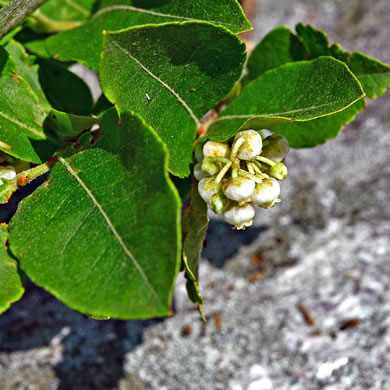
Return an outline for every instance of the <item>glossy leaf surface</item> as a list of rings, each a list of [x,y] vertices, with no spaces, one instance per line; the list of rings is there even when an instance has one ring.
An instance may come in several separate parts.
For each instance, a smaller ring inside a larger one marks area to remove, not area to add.
[[[2,223],[0,226],[0,298],[0,313],[2,313],[10,307],[10,305],[20,299],[24,292],[24,288],[22,284],[22,281],[18,272],[16,261],[9,255],[6,245],[6,241],[8,236],[7,225]]]
[[[299,61],[304,60],[306,51],[304,46],[300,40],[285,26],[280,26],[267,34],[264,38],[253,50],[248,60],[247,64],[248,74],[246,80],[251,81],[255,79],[267,71],[289,62]]]
[[[78,28],[52,37],[48,39],[47,45],[51,54],[62,61],[76,60],[90,68],[97,71],[99,67],[100,55],[103,44],[103,31],[116,31],[138,25],[188,21],[207,21],[214,24],[221,24],[233,32],[237,33],[251,29],[251,25],[243,14],[239,4],[236,0],[196,0],[157,0],[151,1],[129,0],[101,1],[99,10],[90,21]]]
[[[38,98],[29,85],[18,73],[15,63],[4,49],[0,47],[0,149],[11,155],[20,159],[37,163],[42,162],[42,155],[39,150],[46,150],[45,143],[46,137],[43,131],[42,127],[45,117],[45,113],[41,106]]]
[[[19,43],[15,41],[12,41],[5,47],[14,62],[15,62],[18,74],[27,82],[33,91],[39,99],[39,103],[43,110],[47,113],[51,108],[50,103],[49,103],[45,94],[42,89],[39,78],[39,65],[35,64],[36,56],[28,55],[23,46]]]
[[[272,128],[277,125],[291,121],[305,121],[332,114],[344,109],[362,97],[363,93],[359,83],[345,64],[330,57],[321,57],[312,61],[304,61],[286,64],[265,73],[247,86],[241,94],[224,110],[211,127],[209,131],[209,138],[218,141],[224,141],[229,139],[241,129],[263,129]]]
[[[215,106],[231,89],[240,76],[245,58],[245,45],[234,35],[225,29],[205,23],[188,22],[136,27],[119,33],[107,34],[100,74],[102,88],[109,101],[115,102],[120,111],[133,111],[139,113],[159,134],[168,147],[170,154],[169,169],[171,173],[181,177],[187,176],[190,172],[189,167],[192,161],[192,149],[200,119],[207,111]]]
[[[90,113],[93,109],[93,100],[89,88],[84,81],[75,74],[62,65],[58,63],[47,60],[40,60],[39,76],[41,84],[50,102],[54,108],[61,111],[79,115],[85,115]]]
[[[338,135],[346,124],[352,122],[356,116],[365,106],[365,99],[361,99],[347,108],[335,114],[304,122],[292,122],[273,127],[273,131],[277,132],[285,136],[288,140],[290,146],[294,148],[313,147],[319,144],[322,144]]]
[[[174,187],[167,177],[167,150],[154,131],[135,116],[123,113],[120,122],[114,109],[110,110],[102,118],[103,137],[93,148],[80,152],[68,159],[60,158],[51,173],[48,182],[40,187],[33,195],[22,202],[10,226],[10,246],[13,252],[21,261],[21,267],[35,283],[47,289],[72,308],[92,315],[127,319],[170,315],[169,309],[175,277],[178,271],[180,251],[180,200]]]
[[[296,27],[297,34],[303,42],[307,49],[307,57],[312,58],[325,55],[331,55],[340,60],[345,62],[361,83],[364,91],[369,98],[375,99],[381,96],[385,93],[386,89],[390,87],[390,66],[379,61],[360,52],[350,53],[342,49],[336,43],[329,47],[329,42],[325,33],[320,30],[315,29],[309,25],[298,24]]]

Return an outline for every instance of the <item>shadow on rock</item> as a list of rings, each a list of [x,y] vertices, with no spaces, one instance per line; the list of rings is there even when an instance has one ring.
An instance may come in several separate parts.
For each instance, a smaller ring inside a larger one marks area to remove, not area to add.
[[[0,316],[0,352],[10,353],[18,351],[25,351],[37,348],[50,349],[51,353],[50,361],[43,361],[39,363],[52,365],[56,376],[59,380],[57,389],[116,389],[124,375],[123,367],[126,354],[143,342],[143,333],[145,328],[163,320],[145,320],[123,321],[118,320],[96,321],[70,309],[48,293],[29,282],[25,285],[27,292],[22,300],[13,305],[12,309]],[[129,378],[134,381],[138,378]]]
[[[211,220],[209,226],[206,237],[206,242],[205,247],[202,252],[202,257],[209,261],[213,265],[218,268],[222,268],[227,260],[236,254],[239,248],[244,245],[248,245],[258,238],[259,234],[266,231],[269,227],[265,226],[253,227],[244,231],[232,229],[231,225],[219,220]]]

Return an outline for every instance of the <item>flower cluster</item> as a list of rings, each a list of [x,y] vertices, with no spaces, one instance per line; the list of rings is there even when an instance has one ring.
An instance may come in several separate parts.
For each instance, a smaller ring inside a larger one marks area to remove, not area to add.
[[[198,144],[195,150],[195,157],[197,161],[194,167],[194,175],[199,182],[198,186],[199,194],[216,214],[222,214],[225,220],[239,229],[244,229],[252,225],[255,214],[255,206],[267,209],[279,202],[280,188],[279,182],[287,177],[287,169],[283,161],[289,151],[289,146],[286,138],[278,134],[273,134],[263,139],[259,132],[252,130],[238,132],[232,142],[223,143],[208,141],[202,146]]]

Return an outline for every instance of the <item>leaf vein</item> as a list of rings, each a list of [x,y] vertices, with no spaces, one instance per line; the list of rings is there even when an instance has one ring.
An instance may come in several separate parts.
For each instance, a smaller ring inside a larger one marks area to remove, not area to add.
[[[94,205],[98,210],[106,222],[112,233],[126,255],[132,262],[144,281],[148,286],[155,297],[160,303],[163,307],[164,306],[157,292],[140,265],[132,253],[126,245],[103,208],[91,191],[84,182],[77,174],[69,164],[63,157],[59,157],[59,161],[65,168],[73,178],[77,181],[81,188],[85,191],[87,195],[91,200]]]
[[[119,5],[107,7],[95,13],[93,18],[96,18],[101,15],[108,12],[119,10],[125,10],[152,15],[152,16],[163,17],[173,19],[189,21],[202,22],[206,21],[210,23],[221,24],[221,21],[205,20],[192,18],[183,16],[173,15],[167,13],[163,13],[149,10],[135,7],[133,6]],[[235,26],[235,24],[224,21],[223,23],[224,25]]]
[[[197,128],[201,125],[199,120],[192,110],[180,95],[171,87],[152,72],[145,66],[127,50],[121,46],[114,40],[112,40],[113,44],[119,49],[125,53],[130,58],[150,76],[156,80],[174,96],[185,109],[189,114],[196,124]]]

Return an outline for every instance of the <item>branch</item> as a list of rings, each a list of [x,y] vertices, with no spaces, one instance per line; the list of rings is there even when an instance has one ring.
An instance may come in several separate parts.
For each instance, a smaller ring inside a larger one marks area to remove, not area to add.
[[[1,39],[20,24],[24,21],[23,20],[31,14],[38,8],[48,0],[13,0],[0,10],[0,39]]]

